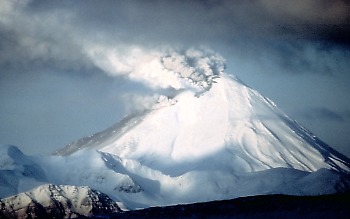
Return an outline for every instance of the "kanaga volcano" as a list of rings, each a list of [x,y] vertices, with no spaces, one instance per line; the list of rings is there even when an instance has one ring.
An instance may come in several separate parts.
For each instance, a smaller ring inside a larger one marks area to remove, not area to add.
[[[327,145],[276,107],[272,101],[247,86],[235,77],[225,73],[222,62],[215,56],[206,57],[191,53],[183,55],[159,57],[152,61],[152,68],[140,68],[150,70],[160,66],[161,73],[172,75],[166,79],[172,88],[160,95],[157,102],[150,108],[127,116],[113,126],[101,132],[74,142],[49,157],[25,157],[37,168],[41,171],[41,181],[36,180],[32,185],[46,183],[63,185],[86,186],[104,193],[114,200],[130,209],[228,199],[239,197],[266,194],[310,195],[329,194],[350,191],[350,160]],[[11,160],[14,166],[23,165],[15,161],[16,156],[5,158]],[[12,193],[23,192],[19,183]],[[20,182],[24,176],[15,173],[14,177]],[[11,168],[18,171],[22,168]]]

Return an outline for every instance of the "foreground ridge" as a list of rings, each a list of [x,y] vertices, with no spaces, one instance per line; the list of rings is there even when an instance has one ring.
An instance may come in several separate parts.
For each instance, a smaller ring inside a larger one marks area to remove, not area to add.
[[[203,203],[199,203],[184,205],[179,205],[163,207],[154,207],[145,209],[119,213],[111,215],[111,218],[196,218],[254,218],[321,218],[347,218],[350,214],[350,210],[348,207],[350,204],[350,193],[344,193],[346,194],[314,196],[299,196],[277,195],[271,195],[244,197],[231,200],[215,201]]]

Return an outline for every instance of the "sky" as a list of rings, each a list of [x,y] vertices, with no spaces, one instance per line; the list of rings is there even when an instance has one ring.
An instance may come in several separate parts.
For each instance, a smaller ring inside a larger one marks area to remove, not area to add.
[[[158,55],[198,48],[205,54],[218,54],[225,60],[227,73],[234,74],[246,84],[274,101],[277,106],[336,150],[350,157],[350,27],[350,2],[341,0],[298,0],[290,1],[268,0],[260,1],[197,0],[175,1],[167,0],[89,1],[0,0],[0,144],[12,144],[20,147],[23,152],[30,154],[48,154],[80,138],[104,130],[129,114],[147,107],[157,93],[165,92],[167,84],[157,75],[145,74],[140,64]]]

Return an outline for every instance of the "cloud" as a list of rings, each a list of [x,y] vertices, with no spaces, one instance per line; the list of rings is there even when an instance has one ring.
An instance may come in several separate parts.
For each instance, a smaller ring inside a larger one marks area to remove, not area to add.
[[[183,48],[209,45],[213,48],[223,48],[247,59],[255,59],[262,65],[269,62],[279,66],[287,72],[301,72],[329,74],[336,72],[343,72],[349,65],[347,61],[350,57],[347,47],[350,39],[349,15],[350,3],[341,0],[331,1],[300,0],[291,2],[283,2],[275,0],[261,1],[218,1],[214,0],[162,1],[153,0],[149,1],[34,1],[13,1],[1,0],[0,18],[1,51],[0,66],[8,68],[30,69],[44,67],[53,67],[63,69],[83,69],[93,68],[95,64],[101,67],[104,57],[113,59],[113,65],[104,70],[111,72],[111,67],[117,67],[122,73],[130,70],[140,47],[143,53],[161,47]],[[97,58],[100,54],[99,63],[91,62],[91,57]],[[102,51],[109,54],[101,55]]]
[[[21,71],[26,71],[45,67],[63,69],[78,69],[84,67],[91,67],[81,52],[80,45],[75,41],[79,38],[76,32],[68,22],[71,16],[71,12],[59,10],[49,11],[43,11],[33,14],[27,11],[29,1],[6,1],[2,0],[0,4],[0,13],[2,16],[0,20],[0,34],[3,39],[0,44],[1,51],[0,62],[0,66]]]
[[[132,79],[146,82],[153,86],[165,87],[172,86],[178,89],[183,85],[176,84],[176,75],[163,72],[170,70],[165,68],[165,63],[171,64],[169,59],[164,63],[165,56],[171,55],[178,61],[180,56],[186,56],[184,60],[177,63],[184,70],[188,67],[185,59],[192,59],[195,68],[203,74],[209,76],[212,67],[221,68],[221,58],[213,58],[213,53],[205,52],[208,57],[203,57],[203,50],[194,52],[189,51],[176,54],[178,50],[168,46],[160,46],[150,49],[145,45],[140,45],[140,42],[129,42],[118,36],[124,34],[114,34],[113,30],[106,32],[106,28],[99,34],[99,25],[112,25],[120,23],[119,19],[125,15],[128,28],[123,25],[115,28],[120,32],[126,32],[131,38],[137,33],[132,31],[133,22],[127,20],[135,17],[140,19],[139,11],[142,15],[149,11],[141,10],[141,5],[134,2],[128,4],[111,2],[98,4],[89,1],[86,6],[82,8],[83,12],[91,15],[92,9],[94,12],[97,6],[100,10],[96,21],[90,18],[83,21],[80,13],[75,10],[78,6],[71,3],[51,3],[56,6],[39,1],[16,2],[2,1],[3,8],[2,13],[4,18],[0,23],[2,27],[0,33],[5,40],[1,46],[4,51],[0,61],[1,66],[21,66],[27,70],[36,66],[42,67],[71,68],[76,69],[94,66],[101,69],[110,75],[127,75]],[[106,21],[103,15],[106,10],[110,20]],[[117,11],[112,13],[110,3]],[[89,25],[98,25],[90,30]],[[118,10],[125,10],[119,15]],[[152,5],[147,5],[148,9]],[[214,71],[223,71],[217,69]]]
[[[197,0],[179,1],[88,1],[14,1],[0,0],[0,35],[2,39],[0,43],[0,67],[8,72],[34,72],[41,68],[71,70],[78,72],[88,72],[97,68],[109,75],[127,76],[131,79],[145,83],[151,86],[164,88],[170,86],[178,89],[184,85],[175,80],[177,76],[164,72],[173,70],[164,67],[166,56],[172,55],[178,57],[172,60],[178,62],[185,57],[191,59],[184,48],[208,45],[212,48],[233,54],[233,57],[260,67],[261,72],[294,73],[292,74],[309,73],[327,75],[346,74],[350,66],[350,50],[349,3],[341,0],[331,1],[323,1],[299,0],[293,3],[274,0],[262,1],[217,1],[213,0],[201,1]],[[211,52],[197,50],[209,56],[209,61],[201,55],[201,61],[194,64],[202,66],[202,72],[209,72],[203,68],[219,69],[223,64],[218,55],[214,58]],[[185,61],[181,63],[186,71],[191,72],[195,67]],[[215,67],[212,63],[221,63]]]

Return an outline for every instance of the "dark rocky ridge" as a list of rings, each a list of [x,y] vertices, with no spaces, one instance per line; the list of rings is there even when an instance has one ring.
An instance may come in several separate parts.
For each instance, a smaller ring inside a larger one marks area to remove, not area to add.
[[[316,196],[300,196],[278,195],[268,195],[245,197],[229,200],[215,201],[203,203],[199,203],[184,205],[180,205],[164,207],[155,207],[127,212],[122,212],[109,216],[109,218],[247,218],[269,218],[267,219],[275,218],[315,218],[319,219],[342,218],[348,218],[350,214],[350,193],[343,193],[339,194]]]

